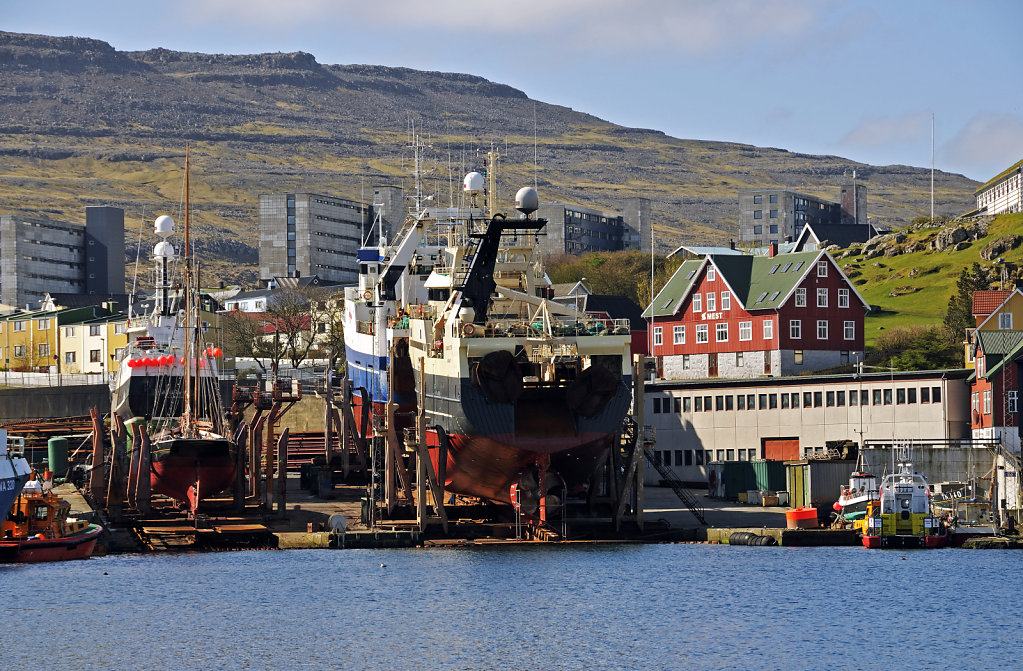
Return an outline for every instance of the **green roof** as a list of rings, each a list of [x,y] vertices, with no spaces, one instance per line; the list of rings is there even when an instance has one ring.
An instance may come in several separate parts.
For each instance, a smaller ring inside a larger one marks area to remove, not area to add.
[[[982,352],[988,364],[985,368],[984,378],[989,378],[1000,370],[1008,362],[1012,361],[1023,352],[1023,331],[1011,330],[1001,330],[999,331],[977,331],[975,338],[976,347]]]
[[[1023,166],[1023,161],[1022,159],[980,186],[974,193],[977,194],[1005,178],[1012,173]]]
[[[777,309],[783,304],[796,286],[814,267],[821,251],[812,251],[777,255],[773,257],[738,255],[709,255],[706,262],[713,264],[732,291],[733,297],[746,311]],[[694,282],[702,276],[698,271],[705,260],[701,259],[684,262],[645,311],[643,317],[649,318],[653,306],[653,317],[668,317],[676,314]]]

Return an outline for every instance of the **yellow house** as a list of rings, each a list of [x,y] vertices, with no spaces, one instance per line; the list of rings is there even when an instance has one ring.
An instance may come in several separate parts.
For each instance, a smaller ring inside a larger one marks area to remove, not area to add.
[[[3,351],[3,369],[13,371],[24,371],[45,372],[57,363],[54,357],[57,350],[57,311],[40,311],[10,314],[0,319],[0,347]]]
[[[113,369],[123,350],[127,345],[127,318],[124,314],[63,322],[60,328],[59,371],[63,373],[108,373]]]
[[[3,354],[2,369],[12,371],[39,372],[53,371],[63,373],[99,373],[109,369],[112,354],[127,345],[126,317],[119,315],[97,316],[97,312],[106,313],[103,308],[87,307],[10,314],[0,318],[0,348]],[[75,365],[67,368],[68,350],[76,353],[70,358]]]

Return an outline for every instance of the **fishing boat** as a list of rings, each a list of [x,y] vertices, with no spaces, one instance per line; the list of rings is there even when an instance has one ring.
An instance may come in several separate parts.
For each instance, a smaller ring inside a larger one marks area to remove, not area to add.
[[[948,540],[947,528],[941,518],[933,515],[931,509],[931,493],[926,479],[920,474],[912,470],[912,463],[902,460],[896,472],[884,476],[878,491],[878,500],[868,502],[866,514],[862,524],[861,540],[864,546],[870,548],[940,548],[945,546]]]
[[[70,516],[70,503],[52,492],[52,482],[33,480],[26,483],[14,506],[0,525],[0,562],[42,562],[89,558],[93,552],[103,527]]]
[[[944,520],[949,529],[949,546],[961,547],[968,539],[995,536],[999,532],[992,509],[991,501],[981,496],[976,481],[972,480],[966,483],[943,483],[941,493],[935,495],[932,502],[932,510]]]
[[[434,467],[445,491],[514,506],[524,514],[544,518],[546,508],[563,504],[565,494],[584,489],[618,435],[631,402],[630,336],[626,320],[590,320],[573,306],[552,302],[551,284],[543,265],[538,241],[547,221],[532,216],[539,204],[535,189],[521,188],[514,199],[518,216],[508,216],[480,203],[483,194],[493,194],[496,155],[490,153],[486,167],[492,185],[486,190],[481,172],[470,172],[463,180],[463,201],[449,208],[422,207],[419,185],[411,215],[392,243],[359,249],[360,284],[345,289],[344,326],[348,375],[353,387],[354,414],[366,433],[386,417],[390,406],[396,429],[412,426],[420,414]]]
[[[851,474],[847,485],[842,487],[839,498],[834,505],[834,509],[838,515],[842,524],[854,522],[861,520],[865,517],[869,501],[878,501],[878,478],[868,472],[861,464],[859,468]]]
[[[30,466],[22,454],[13,450],[8,440],[7,429],[0,429],[0,521],[6,516],[31,475],[32,471]]]
[[[152,310],[147,314],[129,317],[127,330],[129,341],[118,363],[111,387],[113,411],[130,427],[134,423],[142,423],[151,439],[151,487],[153,492],[173,498],[194,514],[201,500],[231,486],[235,479],[237,450],[232,440],[227,436],[217,366],[222,351],[212,343],[204,342],[205,333],[199,311],[199,293],[194,276],[190,251],[190,222],[188,202],[188,159],[186,153],[183,255],[179,255],[169,239],[175,232],[175,221],[165,214],[154,221],[154,231],[162,239],[154,246],[153,257],[157,282]]]

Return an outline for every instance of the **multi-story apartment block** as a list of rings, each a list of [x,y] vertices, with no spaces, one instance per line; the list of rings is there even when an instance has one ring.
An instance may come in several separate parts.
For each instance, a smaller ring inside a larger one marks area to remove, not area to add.
[[[806,225],[867,224],[866,191],[864,184],[841,186],[841,200],[837,203],[794,191],[779,189],[743,189],[739,191],[739,243],[745,247],[762,247],[796,240]]]
[[[985,214],[994,215],[1004,213],[1023,212],[1023,159],[979,187],[975,193],[977,210]]]
[[[26,309],[36,308],[47,292],[55,292],[102,295],[123,292],[125,267],[123,210],[115,207],[86,207],[86,225],[15,214],[0,215],[0,302]]]
[[[818,251],[763,257],[740,255],[712,255],[684,262],[643,313],[645,318],[652,320],[652,352],[665,379],[734,378],[789,375],[812,372],[863,359],[863,321],[868,305],[828,254]]]
[[[595,251],[616,251],[634,249],[649,249],[651,220],[649,199],[637,197],[625,200],[621,215],[560,203],[541,204],[537,216],[549,220],[540,242],[544,254],[558,254],[563,253],[576,254]]]
[[[49,371],[75,373],[99,373],[109,369],[111,357],[127,344],[126,317],[99,306],[15,313],[0,318],[0,349],[3,353],[3,369],[14,371]]]
[[[357,249],[364,244],[375,244],[382,232],[385,238],[400,229],[404,214],[400,189],[396,187],[376,187],[374,191],[374,205],[369,205],[344,198],[309,193],[261,194],[259,198],[259,263],[261,280],[268,281],[276,277],[302,277],[315,275],[325,280],[349,284],[358,280]]]

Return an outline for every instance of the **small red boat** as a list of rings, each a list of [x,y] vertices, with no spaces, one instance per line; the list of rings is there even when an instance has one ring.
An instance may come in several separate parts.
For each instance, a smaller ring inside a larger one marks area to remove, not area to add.
[[[49,491],[43,491],[38,482],[26,485],[3,523],[0,533],[0,562],[40,562],[90,558],[103,527],[70,517],[70,503]]]

